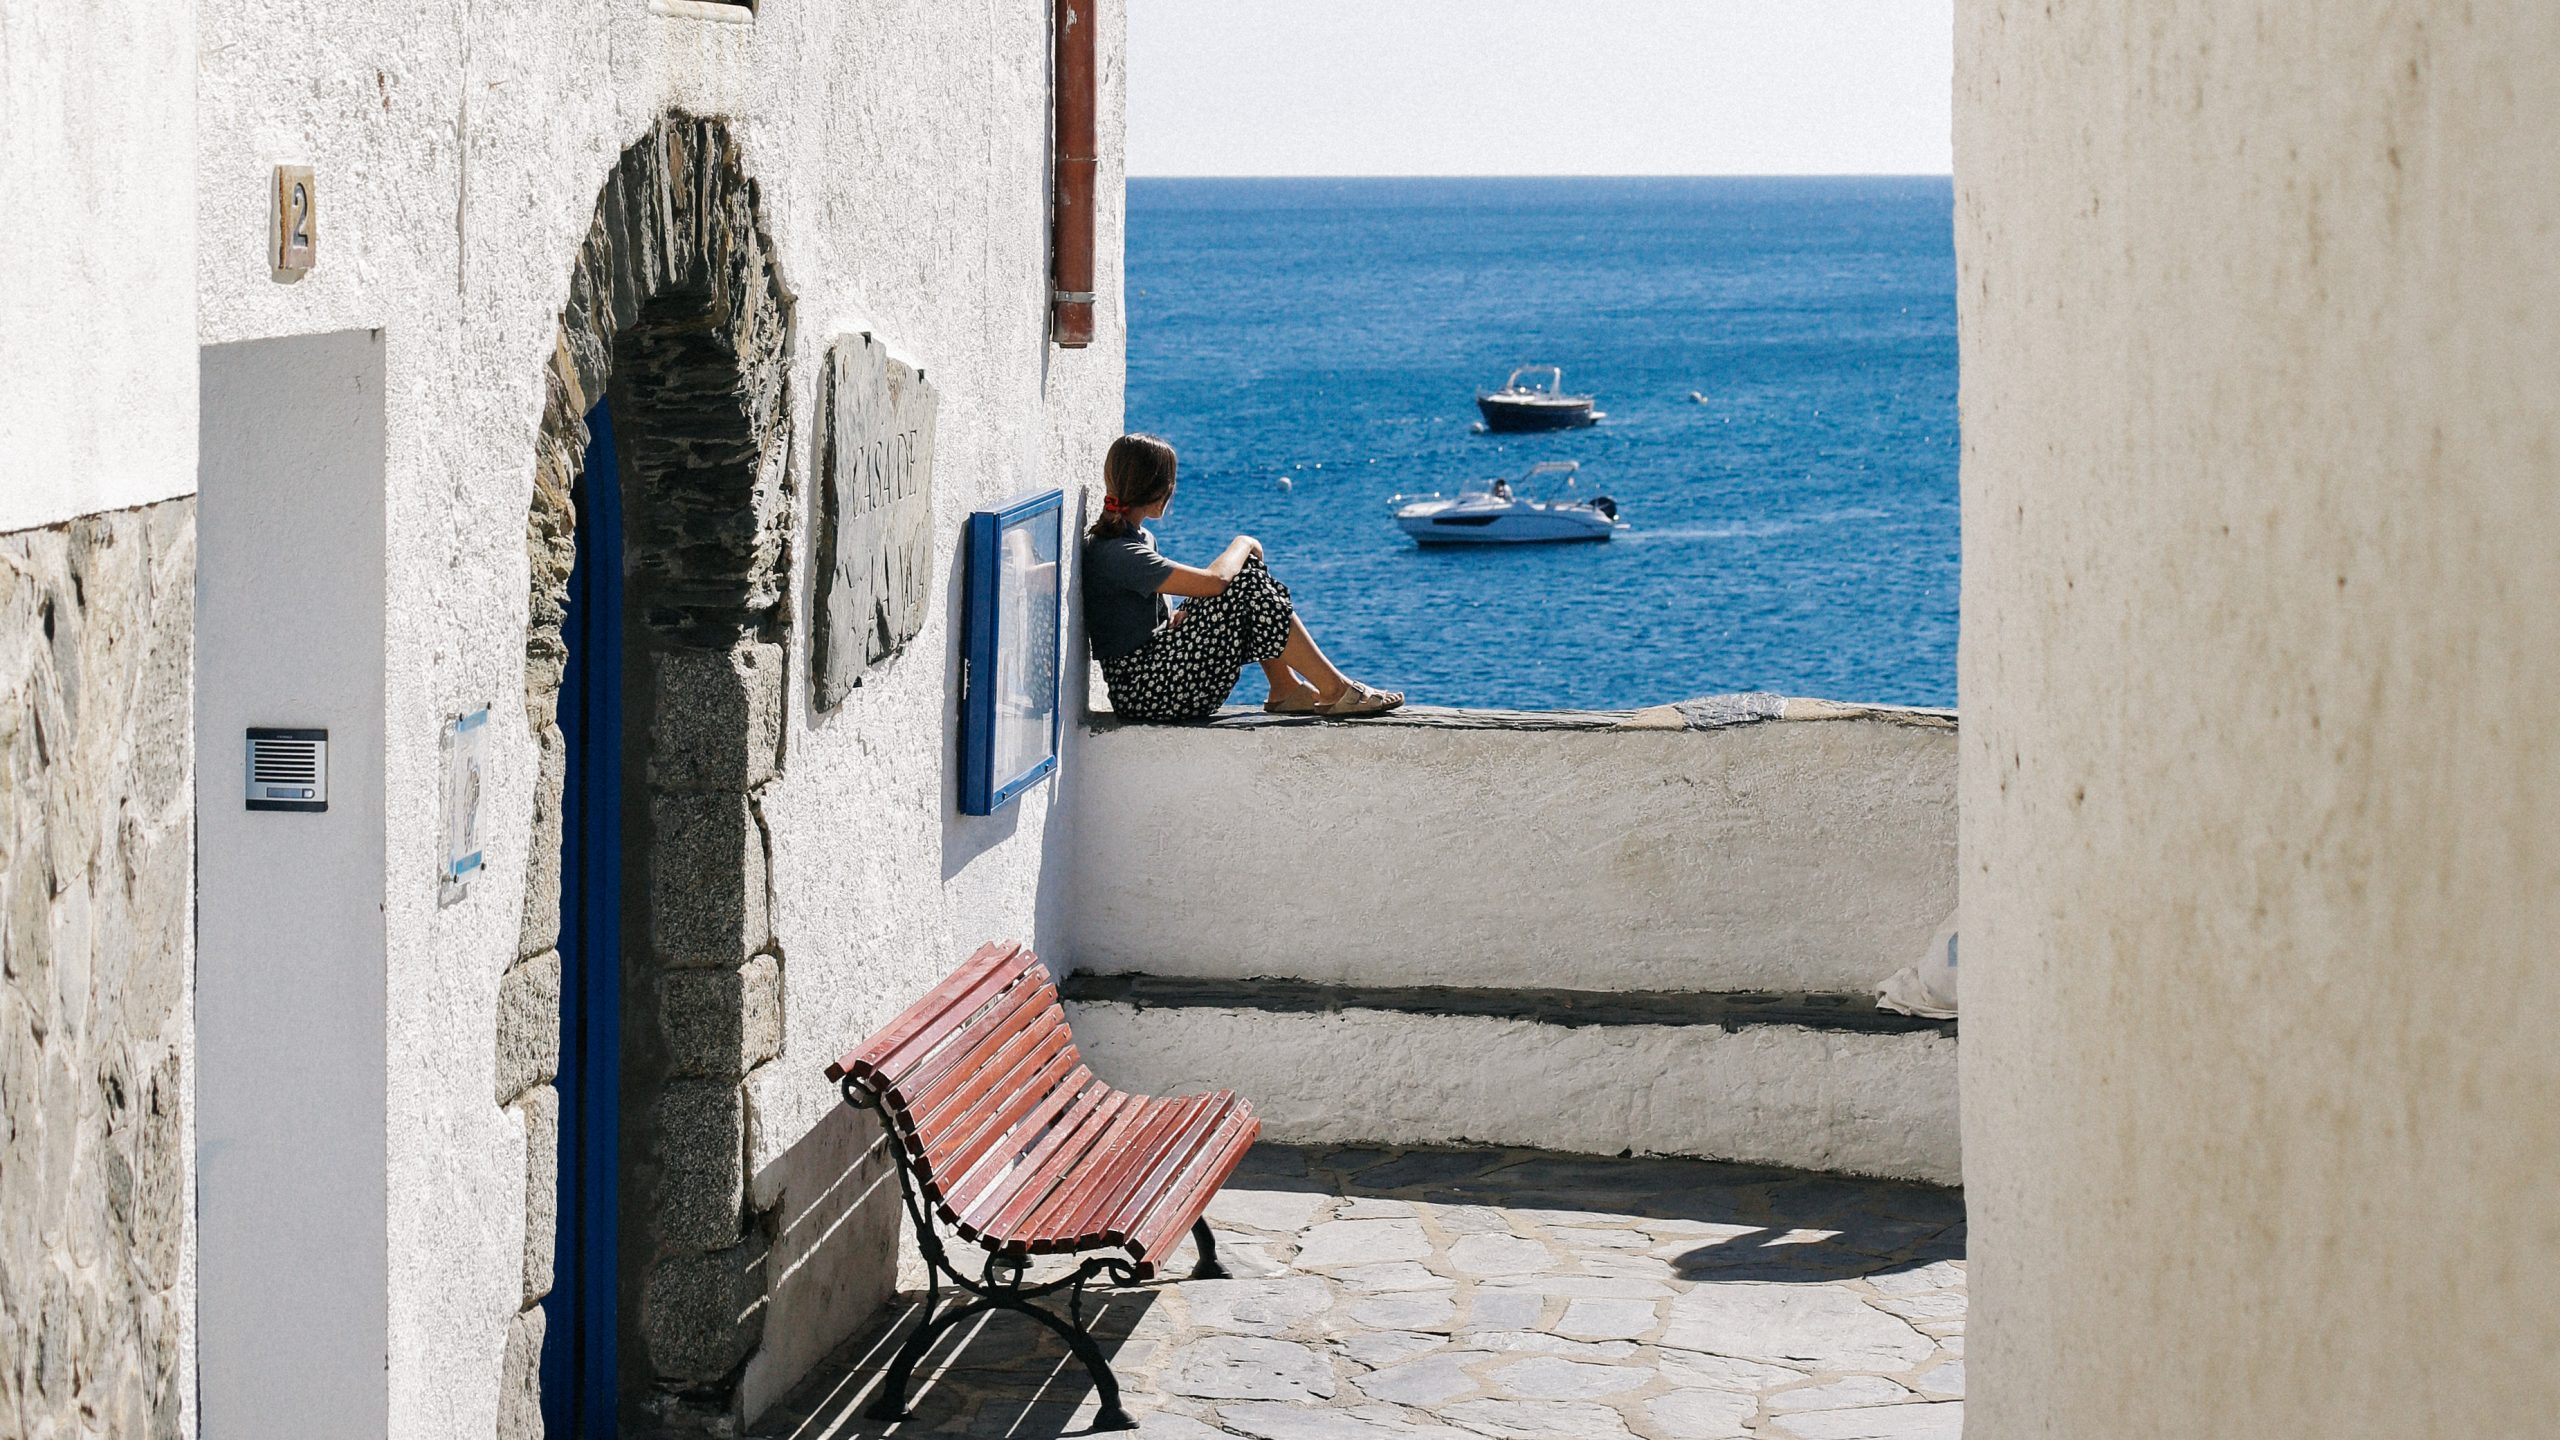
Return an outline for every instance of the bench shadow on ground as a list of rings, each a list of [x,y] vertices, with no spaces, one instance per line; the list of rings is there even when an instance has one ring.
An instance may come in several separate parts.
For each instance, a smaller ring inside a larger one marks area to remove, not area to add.
[[[1250,1152],[1228,1189],[1499,1209],[1528,1224],[1594,1224],[1594,1217],[1623,1216],[1695,1226],[1695,1243],[1659,1256],[1677,1284],[1744,1282],[1812,1285],[1892,1274],[1964,1257],[1966,1219],[1960,1190],[1687,1159],[1583,1156],[1504,1148],[1441,1149],[1262,1145]],[[1046,1440],[1089,1432],[1096,1406],[1087,1373],[1052,1332],[1025,1317],[1001,1312],[973,1318],[939,1340],[917,1368],[908,1421],[890,1425],[861,1419],[899,1343],[915,1322],[917,1296],[909,1295],[827,1359],[791,1398],[759,1420],[754,1435],[802,1440],[934,1434]],[[1147,1422],[1150,1398],[1132,1373],[1145,1369],[1159,1340],[1133,1334],[1173,1277],[1142,1287],[1094,1290],[1095,1334],[1122,1379],[1131,1409]],[[1240,1275],[1286,1273],[1248,1241],[1224,1238]],[[1187,1244],[1169,1267],[1177,1278],[1191,1263]]]
[[[1048,1440],[1089,1431],[1097,1406],[1088,1373],[1053,1331],[1026,1316],[999,1310],[972,1317],[938,1338],[916,1369],[909,1395],[909,1420],[892,1423],[867,1420],[862,1413],[878,1396],[893,1355],[916,1323],[919,1297],[910,1293],[818,1366],[810,1381],[761,1419],[751,1432],[762,1440],[851,1440],[856,1437],[944,1434]],[[1157,1285],[1094,1290],[1085,1309],[1095,1337],[1115,1368],[1125,1372],[1154,1342],[1130,1339],[1144,1314],[1157,1302]]]

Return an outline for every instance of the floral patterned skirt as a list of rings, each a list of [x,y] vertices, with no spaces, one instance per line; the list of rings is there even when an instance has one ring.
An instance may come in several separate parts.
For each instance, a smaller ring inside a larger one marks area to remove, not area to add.
[[[1207,718],[1226,702],[1245,665],[1277,657],[1286,646],[1294,610],[1288,588],[1270,574],[1256,554],[1221,594],[1188,599],[1171,622],[1157,630],[1145,646],[1126,656],[1101,662],[1114,713],[1123,720],[1184,721]]]

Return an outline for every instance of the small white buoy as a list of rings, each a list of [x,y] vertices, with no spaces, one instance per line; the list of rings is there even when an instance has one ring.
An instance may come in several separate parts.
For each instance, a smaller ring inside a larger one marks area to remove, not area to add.
[[[1277,488],[1283,492],[1293,491],[1293,482],[1288,476],[1281,476],[1277,482]]]

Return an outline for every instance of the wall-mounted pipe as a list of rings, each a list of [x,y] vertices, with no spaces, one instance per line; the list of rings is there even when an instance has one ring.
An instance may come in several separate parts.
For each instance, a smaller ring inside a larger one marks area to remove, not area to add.
[[[1096,43],[1094,33],[1095,0],[1055,0],[1055,119],[1052,248],[1052,339],[1061,348],[1080,348],[1092,343],[1095,325],[1095,202],[1098,174]]]

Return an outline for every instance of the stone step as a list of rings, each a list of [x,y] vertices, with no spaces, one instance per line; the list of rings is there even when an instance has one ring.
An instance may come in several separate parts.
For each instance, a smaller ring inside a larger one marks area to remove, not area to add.
[[[1528,990],[1500,988],[1342,986],[1295,980],[1219,980],[1134,974],[1073,974],[1062,985],[1078,1036],[1095,1071],[1117,1086],[1155,1094],[1233,1087],[1256,1104],[1269,1140],[1288,1143],[1501,1144],[1579,1153],[1689,1156],[1949,1184],[1959,1184],[1956,1024],[1880,1013],[1866,995]]]

